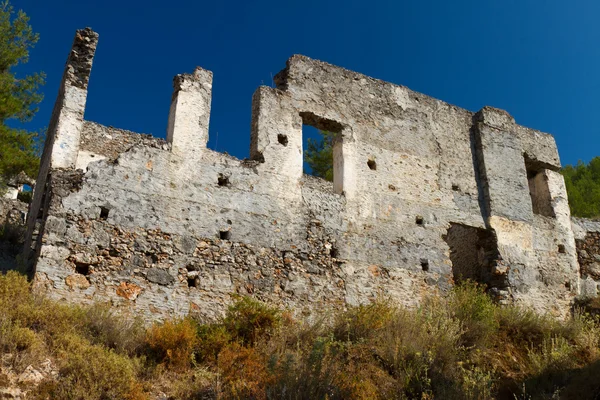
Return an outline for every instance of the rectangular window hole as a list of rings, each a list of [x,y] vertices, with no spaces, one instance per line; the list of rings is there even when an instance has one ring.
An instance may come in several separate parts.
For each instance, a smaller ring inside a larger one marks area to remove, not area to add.
[[[552,198],[548,184],[548,177],[546,173],[546,169],[538,162],[532,161],[525,155],[525,163],[529,189],[533,213],[539,215],[550,217],[556,217],[552,203]]]
[[[222,240],[230,240],[231,238],[231,231],[229,230],[223,230],[219,232],[219,238]]]
[[[429,270],[429,261],[426,259],[421,259],[420,261],[421,267],[423,271],[428,272]]]
[[[559,244],[558,247],[558,252],[562,254],[566,253],[566,249],[564,245],[563,244]]]
[[[90,267],[88,264],[76,263],[75,266],[75,272],[82,275],[87,276],[90,274]]]
[[[197,288],[199,285],[199,278],[197,277],[192,277],[194,278],[189,278],[187,279],[188,285],[188,287],[193,287]]]
[[[417,217],[416,215],[415,221],[417,225],[422,226],[424,225],[424,218],[422,216],[418,215]]]
[[[318,116],[310,112],[301,112],[300,115],[303,124],[302,128],[303,156],[303,173],[327,180],[334,183],[334,165],[341,160],[334,160],[337,156],[334,150],[335,144],[340,137],[343,127],[340,123],[324,118]],[[339,190],[340,194],[343,191]]]
[[[109,215],[109,208],[101,206],[100,209],[100,219],[103,220],[107,220],[107,219]]]

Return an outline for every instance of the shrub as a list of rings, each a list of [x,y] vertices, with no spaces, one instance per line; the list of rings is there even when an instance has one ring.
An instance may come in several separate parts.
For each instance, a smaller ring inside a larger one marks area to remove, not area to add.
[[[448,305],[450,308],[450,313],[461,322],[463,330],[461,337],[461,344],[468,347],[473,346],[481,348],[486,347],[497,333],[499,326],[499,322],[496,315],[497,307],[493,301],[485,292],[485,288],[478,284],[467,280],[454,287],[448,298]]]
[[[186,400],[209,399],[216,399],[222,385],[220,376],[215,372],[205,367],[197,367],[184,372],[168,370],[163,369],[159,366],[150,377],[146,378],[152,382],[150,386],[154,392],[159,391],[168,394],[168,399]]]
[[[176,370],[183,371],[189,369],[192,361],[193,352],[197,341],[196,328],[193,322],[190,318],[186,318],[179,320],[168,320],[161,324],[154,324],[148,331],[146,338],[146,342],[154,359],[161,363],[165,363],[169,367]]]
[[[222,376],[223,380],[223,392],[224,398],[233,399],[266,399],[266,388],[274,381],[274,376],[268,372],[266,360],[260,355],[256,349],[245,347],[237,343],[232,343],[222,349],[218,357],[218,369]]]
[[[36,397],[41,398],[48,397],[54,399],[82,399],[86,400],[105,399],[141,399],[146,398],[141,392],[140,384],[136,381],[136,371],[139,367],[136,360],[116,353],[100,345],[92,345],[81,337],[70,335],[61,339],[63,349],[60,354],[62,361],[58,377],[53,381],[49,381],[37,388]]]
[[[93,343],[102,344],[109,348],[113,349],[120,353],[125,353],[131,355],[137,354],[143,345],[146,333],[143,323],[139,318],[123,315],[118,315],[111,309],[109,304],[95,304],[86,309],[84,320],[86,331],[86,335]]]
[[[249,298],[238,298],[222,319],[205,325],[190,319],[170,320],[144,329],[137,320],[114,314],[105,304],[86,307],[64,305],[31,294],[25,277],[10,273],[0,277],[0,349],[4,363],[16,370],[49,358],[59,367],[59,374],[36,389],[36,398],[77,399],[146,399],[145,393],[161,391],[171,398],[186,399],[209,398],[256,399],[390,399],[591,398],[600,392],[596,377],[600,371],[600,325],[597,317],[578,310],[565,322],[513,306],[500,307],[493,303],[480,286],[470,283],[454,288],[447,296],[426,298],[418,309],[408,309],[383,300],[303,321],[295,320],[273,307]]]
[[[25,304],[29,304],[33,301],[30,291],[30,286],[27,280],[26,276],[20,274],[14,271],[9,271],[4,275],[0,275],[0,304],[2,304],[2,308],[1,310],[4,315],[11,315],[16,307]]]
[[[387,329],[383,330],[377,341],[376,351],[389,372],[397,381],[397,389],[410,398],[421,397],[429,398],[435,394],[443,398],[456,398],[457,384],[457,364],[465,354],[461,346],[461,338],[462,330],[460,321],[453,317],[445,303],[441,299],[430,298],[425,300],[422,306],[417,311],[400,310]]]
[[[576,308],[581,310],[586,313],[588,313],[594,316],[600,316],[600,297],[591,298],[587,297],[581,298],[576,299],[575,304]]]
[[[335,322],[333,330],[335,339],[339,341],[358,342],[367,340],[374,335],[380,330],[386,328],[393,319],[398,314],[398,309],[388,301],[381,300],[377,300],[372,303],[353,307],[349,307],[347,311],[339,314],[339,316]]]
[[[239,297],[228,309],[226,315],[222,323],[225,327],[235,338],[248,345],[254,344],[260,336],[268,337],[273,330],[281,325],[282,317],[282,313],[279,309],[249,297]]]
[[[35,332],[27,327],[23,327],[18,323],[13,322],[4,317],[0,317],[0,354],[11,355],[10,360],[10,365],[20,371],[28,365],[41,359],[45,351],[45,347],[43,339]],[[9,358],[4,358],[4,362],[8,362]]]
[[[226,327],[220,324],[206,324],[202,325],[198,325],[198,344],[196,349],[197,361],[205,361],[215,363],[221,350],[232,341],[233,337],[229,332]]]

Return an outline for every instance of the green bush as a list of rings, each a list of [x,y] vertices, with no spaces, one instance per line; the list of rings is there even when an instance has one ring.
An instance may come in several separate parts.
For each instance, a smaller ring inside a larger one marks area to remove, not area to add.
[[[143,346],[146,330],[141,319],[127,315],[121,315],[117,314],[111,309],[109,304],[96,304],[86,309],[84,317],[84,322],[86,330],[85,334],[92,343],[101,344],[118,352],[130,355],[135,355],[139,353]]]
[[[141,392],[140,386],[136,379],[136,374],[139,367],[137,360],[117,353],[100,345],[93,345],[78,336],[66,336],[61,339],[62,344],[61,355],[62,361],[58,376],[54,381],[48,382],[38,388],[37,396],[42,397],[48,396],[53,399],[83,399],[87,400],[118,399],[136,399],[147,398]]]
[[[470,281],[466,281],[456,286],[455,286],[448,297],[448,304],[452,315],[459,320],[462,326],[463,330],[461,337],[461,344],[468,347],[473,346],[480,348],[486,347],[497,333],[500,324],[496,314],[498,308],[491,298],[485,292],[485,288],[482,286]]]
[[[228,309],[222,324],[233,337],[245,344],[249,345],[253,344],[263,335],[268,337],[273,330],[280,326],[282,319],[282,311],[250,297],[239,297]]]
[[[572,215],[580,217],[591,218],[596,218],[600,217],[600,157],[595,157],[587,164],[580,161],[575,166],[567,165],[561,170],[565,180],[565,183]]]

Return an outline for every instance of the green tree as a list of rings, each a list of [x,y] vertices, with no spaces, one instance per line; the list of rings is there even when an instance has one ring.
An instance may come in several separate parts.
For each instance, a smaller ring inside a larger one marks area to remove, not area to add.
[[[304,162],[310,167],[312,175],[322,178],[328,181],[333,181],[333,141],[335,137],[335,133],[324,131],[320,131],[322,136],[321,140],[316,140],[309,138],[307,141],[307,148],[304,152]]]
[[[22,171],[32,178],[36,177],[39,166],[39,153],[38,149],[39,137],[38,133],[11,127],[7,125],[7,121],[14,120],[24,123],[30,121],[38,110],[37,106],[43,97],[38,91],[40,86],[44,84],[45,74],[38,73],[21,78],[17,78],[14,70],[18,65],[28,62],[29,52],[38,40],[38,34],[33,32],[29,22],[29,18],[23,11],[19,11],[15,14],[12,6],[6,1],[0,4],[0,188]]]
[[[572,215],[580,217],[593,218],[600,217],[600,157],[594,157],[587,165],[581,161],[575,166],[567,165],[562,170],[569,199],[569,203]]]

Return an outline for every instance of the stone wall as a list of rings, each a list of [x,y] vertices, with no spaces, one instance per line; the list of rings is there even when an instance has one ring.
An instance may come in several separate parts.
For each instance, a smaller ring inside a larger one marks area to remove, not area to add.
[[[387,296],[408,305],[416,305],[424,296],[448,290],[454,282],[452,251],[459,251],[486,272],[477,275],[504,302],[515,302],[563,316],[579,289],[579,270],[565,189],[554,139],[549,135],[517,125],[506,112],[488,107],[474,113],[395,85],[302,56],[293,56],[276,79],[277,88],[259,87],[253,97],[250,160],[242,160],[207,149],[212,73],[200,68],[175,78],[166,141],[108,127],[78,119],[76,124],[51,124],[48,137],[69,138],[69,146],[48,140],[30,222],[31,240],[27,247],[37,287],[55,297],[77,302],[108,301],[152,319],[194,311],[204,315],[218,315],[236,294],[248,294],[299,310],[368,302],[378,296]],[[334,183],[304,175],[302,167],[302,124],[334,132]],[[69,57],[68,70],[80,71],[76,97],[62,89],[55,111],[63,119],[65,104],[85,105],[86,85],[98,35],[86,29],[76,35],[77,58]],[[459,228],[447,242],[451,226],[465,227],[462,244]],[[75,86],[67,72],[64,87]]]
[[[575,234],[579,263],[581,268],[580,272],[581,276],[581,293],[583,297],[597,297],[600,286],[600,221],[596,221],[577,218],[573,218],[573,229]]]

